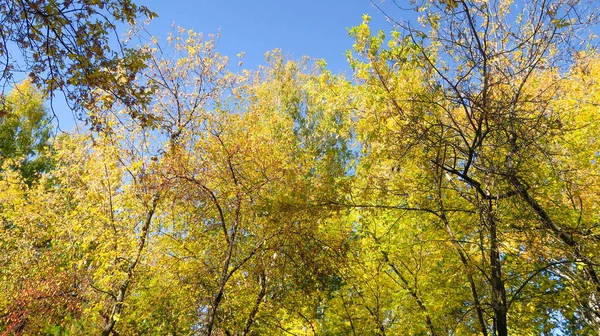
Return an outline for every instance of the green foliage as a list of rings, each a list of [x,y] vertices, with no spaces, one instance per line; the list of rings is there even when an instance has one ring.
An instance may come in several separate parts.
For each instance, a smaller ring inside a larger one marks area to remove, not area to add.
[[[39,178],[42,173],[49,171],[52,165],[50,142],[52,127],[50,119],[44,106],[42,94],[27,81],[22,84],[17,85],[9,95],[3,99],[2,112],[0,119],[0,165],[7,165],[7,168],[19,171],[22,177],[30,184]]]

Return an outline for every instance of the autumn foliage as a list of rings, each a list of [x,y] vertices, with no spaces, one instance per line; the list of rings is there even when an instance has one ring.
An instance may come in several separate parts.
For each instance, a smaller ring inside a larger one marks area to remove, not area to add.
[[[576,43],[581,29],[591,23],[590,7],[570,1],[534,1],[530,4],[499,1],[415,1],[421,27],[398,22],[390,34],[370,31],[369,16],[349,31],[355,42],[348,54],[351,78],[330,72],[324,60],[289,60],[278,50],[267,53],[265,64],[254,71],[229,65],[229,58],[216,50],[217,38],[178,28],[163,42],[153,39],[142,47],[131,80],[144,91],[143,104],[120,98],[105,85],[90,87],[86,114],[93,127],[50,138],[39,102],[43,93],[25,85],[31,104],[14,104],[17,92],[7,97],[10,114],[28,122],[28,133],[0,124],[0,148],[9,148],[26,134],[30,145],[0,158],[0,335],[151,335],[597,335],[600,331],[600,210],[598,105],[600,101],[600,60],[594,48]],[[25,176],[23,166],[38,161],[48,164]],[[143,10],[132,6],[122,20]]]

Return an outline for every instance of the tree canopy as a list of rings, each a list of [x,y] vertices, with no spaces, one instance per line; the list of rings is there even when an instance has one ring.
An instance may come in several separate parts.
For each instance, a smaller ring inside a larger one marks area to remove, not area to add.
[[[98,1],[78,0],[1,0],[0,5],[0,84],[4,88],[11,85],[16,74],[28,76],[33,83],[39,85],[51,99],[57,91],[62,92],[72,108],[79,113],[84,112],[94,97],[93,92],[98,89],[105,90],[129,105],[134,105],[144,100],[143,90],[134,85],[133,79],[144,66],[144,54],[122,43],[116,29],[118,24],[134,25],[139,18],[152,18],[157,15],[144,6],[139,6],[130,0],[102,0]]]
[[[10,94],[2,99],[4,113],[0,118],[0,166],[19,171],[22,178],[31,183],[43,173],[49,170],[52,164],[50,149],[50,139],[52,131],[50,119],[44,106],[44,99],[42,93],[35,89],[29,81],[16,86]]]
[[[580,43],[583,30],[596,20],[590,4],[562,0],[522,2],[491,1],[415,1],[413,10],[422,15],[418,25],[397,20],[389,33],[372,31],[369,16],[348,31],[355,41],[347,55],[352,71],[350,78],[329,71],[325,60],[289,59],[279,49],[267,53],[265,64],[253,70],[230,66],[228,57],[217,52],[218,38],[178,28],[164,42],[154,39],[139,48],[143,63],[131,79],[136,87],[147,88],[148,101],[132,110],[129,100],[116,99],[110,89],[95,88],[87,113],[94,127],[50,139],[41,94],[26,82],[5,99],[0,135],[4,163],[0,183],[0,335],[50,334],[161,335],[594,335],[600,334],[600,216],[599,151],[600,57],[590,43]],[[53,163],[42,169],[32,162],[43,159]]]

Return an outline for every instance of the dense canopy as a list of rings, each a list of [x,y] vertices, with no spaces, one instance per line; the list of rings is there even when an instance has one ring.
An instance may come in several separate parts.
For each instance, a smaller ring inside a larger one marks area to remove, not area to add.
[[[48,77],[36,77],[16,87],[3,100],[0,133],[0,335],[598,335],[600,331],[600,125],[600,56],[585,32],[597,19],[591,2],[558,0],[513,1],[505,0],[441,1],[423,0],[407,3],[420,17],[417,23],[391,17],[390,33],[370,30],[370,17],[348,31],[354,40],[347,57],[353,73],[346,77],[329,71],[325,60],[290,60],[281,50],[268,51],[264,65],[254,70],[231,66],[217,50],[218,39],[179,27],[164,42],[155,37],[137,49],[125,49],[125,58],[105,52],[114,20],[133,23],[140,14],[155,15],[127,1],[5,1],[0,4],[5,42],[27,33],[31,44],[18,45]],[[72,102],[80,102],[88,121],[75,132],[52,135],[44,99],[56,89],[66,89]],[[84,42],[76,38],[75,28],[94,30]],[[108,58],[120,65],[107,71]]]

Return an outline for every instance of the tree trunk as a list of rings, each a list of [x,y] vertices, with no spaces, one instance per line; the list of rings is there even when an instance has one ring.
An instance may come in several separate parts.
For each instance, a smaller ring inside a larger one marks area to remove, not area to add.
[[[497,227],[496,222],[491,213],[492,209],[491,199],[486,210],[487,223],[489,228],[490,238],[490,254],[491,276],[490,276],[492,288],[492,305],[494,313],[494,329],[497,336],[508,336],[507,317],[507,304],[506,293],[503,280],[502,281],[501,262],[499,247],[499,241],[497,235]]]

